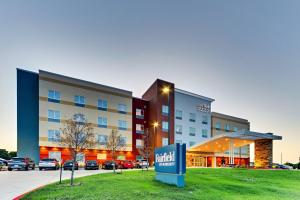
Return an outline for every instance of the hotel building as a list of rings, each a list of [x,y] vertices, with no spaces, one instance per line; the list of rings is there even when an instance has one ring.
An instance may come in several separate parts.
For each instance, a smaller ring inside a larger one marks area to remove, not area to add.
[[[40,159],[49,157],[64,161],[72,158],[70,149],[60,146],[60,130],[64,121],[73,117],[74,113],[82,113],[93,126],[96,140],[96,145],[78,155],[78,161],[95,160],[102,162],[111,159],[111,154],[105,148],[108,137],[113,129],[117,129],[126,145],[125,149],[117,153],[117,160],[134,160],[142,158],[138,151],[143,145],[143,135],[147,129],[153,135],[151,143],[155,148],[170,144],[183,143],[187,144],[187,166],[220,166],[221,160],[225,160],[226,164],[249,164],[249,143],[255,143],[255,159],[258,167],[265,167],[270,165],[272,161],[272,140],[282,138],[271,134],[254,133],[250,131],[250,123],[246,120],[222,114],[211,112],[211,105],[214,99],[206,97],[176,88],[173,83],[157,79],[142,96],[142,98],[133,97],[131,91],[124,90],[69,77],[40,70],[38,73],[17,69],[17,148],[18,156],[33,158],[37,163]]]

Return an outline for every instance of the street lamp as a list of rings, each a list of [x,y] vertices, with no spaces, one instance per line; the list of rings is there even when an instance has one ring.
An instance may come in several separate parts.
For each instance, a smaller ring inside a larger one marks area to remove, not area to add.
[[[170,96],[169,98],[170,94],[170,88],[169,86],[165,86],[162,90],[163,94],[166,94],[167,95],[168,103],[168,145],[170,145]]]
[[[159,123],[158,122],[154,122],[153,124],[154,132],[154,148],[156,148],[156,130],[159,125]]]

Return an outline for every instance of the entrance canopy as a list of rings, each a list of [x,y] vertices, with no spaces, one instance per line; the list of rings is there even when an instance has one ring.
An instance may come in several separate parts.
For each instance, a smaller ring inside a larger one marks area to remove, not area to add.
[[[200,143],[196,144],[188,149],[187,150],[187,151],[192,152],[210,152],[214,153],[228,151],[231,147],[235,148],[244,146],[249,144],[254,143],[254,141],[263,139],[276,140],[280,140],[283,138],[280,136],[275,135],[272,133],[261,133],[249,131],[245,131],[241,132],[238,132],[221,134],[211,138],[207,140]]]

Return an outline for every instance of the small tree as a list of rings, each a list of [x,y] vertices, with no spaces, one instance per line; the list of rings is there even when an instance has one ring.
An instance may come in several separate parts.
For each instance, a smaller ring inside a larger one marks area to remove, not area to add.
[[[153,140],[154,140],[153,134],[151,134],[151,133],[148,128],[146,128],[144,133],[142,137],[143,145],[142,147],[138,148],[138,150],[141,156],[143,156],[147,161],[147,171],[148,169],[149,161],[150,157],[154,154],[154,148],[155,148],[153,144]]]
[[[113,171],[115,174],[115,167],[116,163],[117,151],[119,151],[124,150],[126,146],[126,142],[123,141],[121,136],[116,129],[112,129],[111,133],[108,137],[106,145],[106,149],[111,152],[113,163],[114,163],[113,167]]]
[[[73,161],[71,177],[71,186],[73,186],[74,180],[73,182],[74,176],[74,171],[76,160],[76,156],[85,149],[91,148],[95,145],[95,141],[94,130],[92,124],[88,122],[84,115],[79,113],[74,115],[72,119],[66,120],[63,124],[63,128],[61,128],[60,142],[62,146],[65,146],[70,148],[72,152],[72,161]]]

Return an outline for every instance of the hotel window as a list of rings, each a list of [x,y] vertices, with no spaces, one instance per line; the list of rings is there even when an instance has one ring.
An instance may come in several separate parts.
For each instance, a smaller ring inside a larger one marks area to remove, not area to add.
[[[182,134],[182,125],[176,125],[176,134]]]
[[[119,120],[118,123],[118,129],[121,130],[127,130],[127,121],[121,120]]]
[[[100,99],[98,101],[98,110],[108,111],[107,110],[108,106],[107,101],[108,100]]]
[[[102,145],[106,145],[108,140],[108,136],[106,135],[98,135],[97,140],[98,144]]]
[[[190,127],[189,130],[189,135],[191,136],[195,136],[196,134],[196,129],[194,127]]]
[[[83,96],[75,95],[74,98],[75,105],[81,107],[85,107],[85,97]]]
[[[165,105],[162,105],[162,114],[166,116],[168,116],[169,111],[169,107]]]
[[[195,142],[194,141],[190,141],[189,144],[190,148],[191,147],[195,145]]]
[[[127,143],[127,138],[123,136],[121,137],[120,138],[120,143],[124,145],[128,144]]]
[[[61,141],[60,140],[60,131],[58,130],[48,130],[48,141],[55,142]]]
[[[107,128],[107,118],[105,117],[98,117],[98,127],[105,128]]]
[[[221,123],[219,122],[218,121],[215,125],[215,129],[217,130],[221,130]]]
[[[60,103],[61,97],[60,92],[55,90],[48,90],[48,101],[51,102]]]
[[[238,128],[237,127],[233,127],[233,132],[237,132],[238,130]]]
[[[86,118],[85,115],[81,114],[77,115],[75,115],[73,119],[74,119],[74,122],[75,120],[77,124],[81,124],[81,125],[85,123],[86,122]]]
[[[169,127],[168,122],[164,121],[162,123],[162,131],[167,132],[168,132]]]
[[[207,138],[208,136],[208,131],[206,129],[202,129],[202,136],[203,138]]]
[[[136,108],[136,118],[140,119],[144,119],[144,110],[142,109]]]
[[[176,110],[175,115],[176,113],[176,119],[182,120],[182,118],[183,112],[180,110]]]
[[[139,134],[144,134],[144,125],[142,124],[136,124],[136,133]]]
[[[202,124],[208,124],[208,116],[207,115],[203,115],[202,118]]]
[[[190,113],[189,117],[190,115],[189,121],[192,122],[196,122],[196,114],[194,113]]]
[[[164,146],[168,145],[168,138],[162,138],[162,146]]]
[[[176,143],[182,144],[182,140],[176,140],[175,144]]]
[[[50,110],[48,110],[48,121],[51,122],[60,122],[60,111]]]
[[[225,124],[224,128],[226,132],[229,132],[230,130],[230,126],[227,124]]]
[[[142,139],[136,139],[136,147],[138,148],[142,148],[144,146],[143,141]]]
[[[119,113],[126,114],[127,112],[127,105],[123,104],[118,104],[118,111]]]

